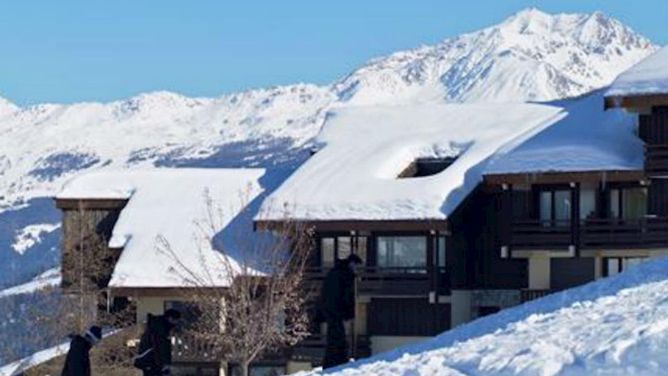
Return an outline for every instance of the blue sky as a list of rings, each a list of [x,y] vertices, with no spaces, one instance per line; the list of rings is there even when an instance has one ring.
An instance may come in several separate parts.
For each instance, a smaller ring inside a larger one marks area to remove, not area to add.
[[[525,7],[535,7],[548,12],[590,12],[598,10],[619,19],[659,44],[668,44],[668,0],[564,0],[532,1],[514,0],[418,1],[338,0],[334,1],[306,0],[237,1],[219,0],[176,1],[168,0],[85,0],[52,1],[22,0],[0,2],[0,95],[22,105],[46,102],[108,101],[154,90],[170,90],[193,96],[214,96],[238,90],[299,82],[328,83],[344,75],[373,57],[433,42],[496,23]]]

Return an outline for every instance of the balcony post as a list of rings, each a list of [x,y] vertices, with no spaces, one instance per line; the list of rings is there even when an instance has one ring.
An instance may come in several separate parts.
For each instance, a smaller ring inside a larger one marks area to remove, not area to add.
[[[502,238],[501,257],[504,258],[512,258],[512,249],[511,245],[512,243],[513,221],[514,220],[513,213],[513,203],[512,184],[504,184],[502,186],[501,213],[505,218],[497,218],[501,225]]]
[[[570,183],[571,203],[571,245],[575,250],[575,257],[579,257],[580,220],[580,183],[572,182]]]

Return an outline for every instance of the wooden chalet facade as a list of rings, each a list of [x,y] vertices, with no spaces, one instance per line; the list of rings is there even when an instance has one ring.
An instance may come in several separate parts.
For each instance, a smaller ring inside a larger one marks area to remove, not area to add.
[[[488,174],[472,194],[445,221],[314,221],[309,223],[317,230],[309,278],[317,287],[336,258],[344,258],[352,252],[366,262],[358,271],[357,298],[357,317],[348,329],[352,357],[364,357],[431,336],[482,316],[562,290],[614,275],[651,257],[668,255],[668,153],[668,107],[656,106],[639,114],[639,135],[645,144],[645,168],[636,170],[569,171],[536,173]],[[322,359],[325,328],[313,326],[313,336],[294,348],[293,356],[316,367]]]

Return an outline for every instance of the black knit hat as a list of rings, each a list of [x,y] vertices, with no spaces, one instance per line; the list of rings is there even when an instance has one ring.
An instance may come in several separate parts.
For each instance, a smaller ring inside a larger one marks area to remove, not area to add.
[[[164,316],[167,318],[171,318],[173,319],[180,320],[182,315],[181,316],[181,312],[175,309],[171,308],[172,309],[169,309],[164,312]]]
[[[102,339],[102,329],[98,326],[93,325],[85,332],[84,337],[86,337],[90,342],[94,344],[98,342]]]
[[[348,263],[354,263],[358,265],[364,264],[363,263],[363,261],[360,257],[355,254],[350,254],[346,259]]]

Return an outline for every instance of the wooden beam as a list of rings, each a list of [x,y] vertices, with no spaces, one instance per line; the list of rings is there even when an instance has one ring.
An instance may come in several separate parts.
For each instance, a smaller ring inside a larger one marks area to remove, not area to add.
[[[54,198],[55,203],[57,208],[63,210],[92,210],[101,209],[105,210],[114,209],[123,209],[129,201],[128,199],[64,199]]]
[[[594,171],[572,172],[559,172],[525,173],[493,174],[484,176],[484,182],[488,185],[517,184],[568,184],[572,182],[582,183],[587,182],[598,182],[602,181],[609,182],[637,182],[645,179],[645,174],[643,170],[629,170],[627,171]]]
[[[427,231],[431,230],[444,231],[448,231],[448,225],[447,220],[380,220],[376,221],[366,220],[325,220],[321,221],[310,220],[298,223],[319,232],[329,232],[368,231]],[[285,225],[285,221],[273,220],[268,221],[263,220],[254,222],[256,229],[267,230],[279,229]]]
[[[184,297],[192,296],[194,292],[210,291],[214,291],[221,288],[209,287],[121,287],[112,287],[110,289],[113,296],[118,297]]]
[[[645,108],[650,108],[654,106],[668,106],[668,94],[652,94],[650,95],[630,95],[608,96],[604,98],[604,109],[619,108],[623,108],[629,110]]]

